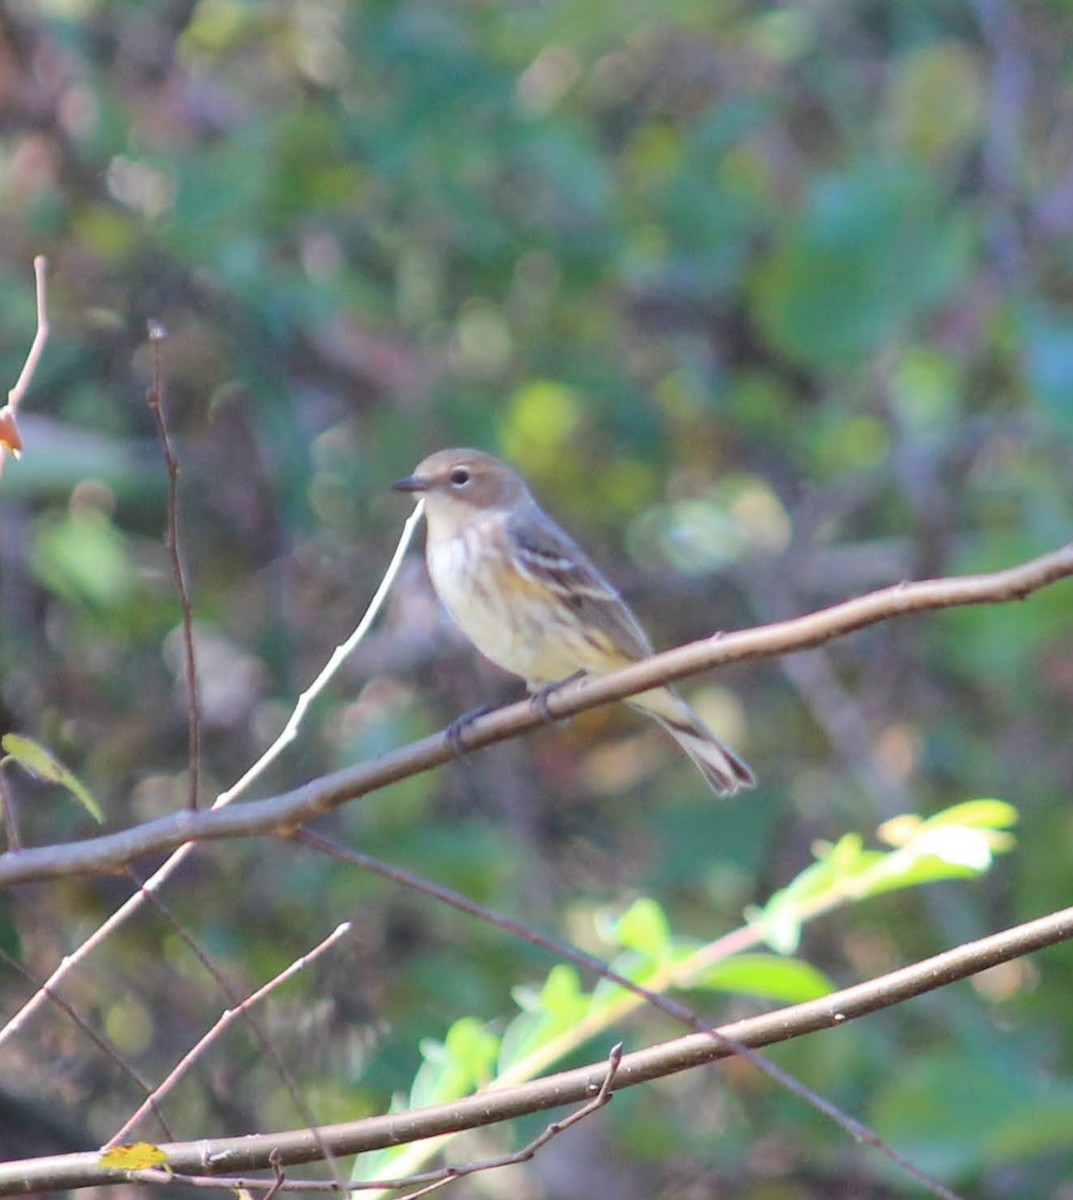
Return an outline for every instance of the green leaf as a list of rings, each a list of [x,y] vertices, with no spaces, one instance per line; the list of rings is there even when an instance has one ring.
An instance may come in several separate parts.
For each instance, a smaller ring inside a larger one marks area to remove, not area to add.
[[[981,829],[1003,829],[1011,827],[1017,823],[1019,814],[1013,805],[997,799],[979,799],[952,806],[929,818],[923,824],[925,828],[929,828],[947,825],[956,825]]]
[[[45,748],[38,743],[21,735],[9,733],[0,738],[0,746],[9,758],[17,763],[31,775],[47,782],[58,784],[70,792],[98,823],[103,823],[104,819],[101,810],[88,790],[77,777]]]
[[[798,959],[766,954],[743,954],[734,956],[714,965],[692,982],[690,986],[719,991],[747,994],[784,1003],[798,1003],[824,996],[835,990],[835,985],[820,971],[808,963]]]
[[[871,898],[887,892],[940,881],[959,878],[971,878],[979,875],[989,862],[982,867],[965,862],[955,862],[938,855],[908,855],[902,858],[899,851],[891,854],[881,868],[873,872],[865,879],[857,893],[859,898]]]
[[[766,943],[781,954],[793,953],[799,943],[801,923],[811,910],[831,902],[846,891],[846,881],[851,875],[859,874],[880,855],[863,849],[862,839],[855,833],[845,834],[836,844],[820,844],[813,848],[818,860],[805,869],[786,887],[774,893],[762,910],[751,910],[746,914],[750,922],[760,926]]]
[[[448,1032],[444,1045],[447,1057],[459,1070],[468,1072],[474,1083],[487,1081],[498,1050],[499,1038],[475,1018],[467,1017],[455,1022]]]
[[[658,961],[666,955],[670,947],[670,929],[663,909],[653,899],[641,897],[613,924],[613,936],[621,947],[635,951],[653,962]]]
[[[799,947],[803,919],[801,909],[789,895],[777,892],[772,896],[767,905],[760,909],[750,908],[745,914],[749,923],[759,928],[763,940],[774,950],[781,954],[790,954]]]
[[[994,855],[1009,850],[1015,842],[1004,830],[1016,823],[1018,815],[1014,807],[1002,801],[988,799],[971,801],[953,806],[923,821],[912,813],[894,818],[881,827],[880,834],[898,847],[875,864],[866,877],[862,894],[870,896],[893,890],[944,879],[977,876],[992,866]]]
[[[991,867],[994,855],[1012,848],[1012,837],[1000,831],[1017,820],[1015,808],[997,800],[979,800],[957,805],[923,821],[913,813],[890,819],[879,833],[898,847],[889,852],[866,849],[858,834],[847,834],[832,845],[820,844],[813,848],[818,860],[799,874],[787,887],[773,894],[764,908],[747,912],[748,921],[760,928],[766,943],[781,954],[793,953],[799,942],[801,923],[811,914],[840,900],[869,898],[887,892],[947,879],[974,877]]]
[[[418,1107],[447,1102],[469,1094],[490,1079],[499,1049],[499,1038],[474,1017],[462,1017],[451,1026],[444,1040],[424,1039],[420,1046],[424,1061],[416,1074],[411,1088],[410,1101],[412,1106]]]
[[[578,972],[572,967],[566,964],[558,964],[550,971],[544,986],[539,995],[539,1006],[542,1013],[550,1020],[565,1027],[577,1020],[583,1014],[588,1002],[588,997],[582,988]]]
[[[539,992],[522,986],[513,989],[512,995],[522,1011],[504,1030],[499,1050],[499,1068],[501,1072],[547,1041],[573,1026],[587,1015],[592,1002],[591,997],[582,989],[579,975],[574,968],[565,963],[553,967]]]

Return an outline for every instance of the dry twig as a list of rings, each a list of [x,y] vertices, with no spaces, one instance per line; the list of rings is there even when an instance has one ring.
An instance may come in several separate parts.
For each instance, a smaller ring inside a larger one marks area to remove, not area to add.
[[[201,715],[193,629],[193,612],[179,542],[179,463],[171,442],[163,406],[162,345],[167,336],[164,327],[156,321],[149,321],[148,330],[152,354],[151,381],[146,398],[147,404],[154,417],[163,452],[168,479],[168,518],[166,542],[171,561],[174,581],[180,604],[188,709],[188,809],[197,810],[201,757]]]

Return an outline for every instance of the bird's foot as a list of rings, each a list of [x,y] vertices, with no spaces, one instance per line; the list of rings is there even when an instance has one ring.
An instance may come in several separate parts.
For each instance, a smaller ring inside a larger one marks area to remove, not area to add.
[[[466,727],[480,717],[494,710],[498,706],[489,703],[465,712],[450,722],[445,731],[445,738],[455,757],[461,761],[465,758],[466,751],[462,743],[462,735]]]
[[[544,685],[532,694],[532,702],[539,712],[545,722],[550,722],[554,720],[548,704],[548,698],[555,692],[583,678],[586,674],[585,670],[580,670],[563,679]]]

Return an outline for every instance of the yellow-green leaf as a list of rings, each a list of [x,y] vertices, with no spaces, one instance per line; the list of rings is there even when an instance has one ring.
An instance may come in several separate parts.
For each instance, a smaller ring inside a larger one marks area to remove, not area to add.
[[[47,749],[30,738],[8,732],[0,741],[0,746],[9,758],[14,761],[30,774],[42,780],[60,785],[70,792],[98,823],[103,823],[104,818],[98,805],[83,783]]]
[[[709,968],[689,986],[753,995],[785,1003],[797,1003],[821,997],[834,990],[834,984],[824,974],[807,962],[797,959],[757,953],[733,956]]]
[[[961,803],[950,807],[927,819],[924,823],[925,829],[941,825],[957,825],[980,829],[1004,829],[1016,825],[1018,818],[1017,809],[1009,803],[994,799],[979,799]]]
[[[655,901],[646,897],[639,897],[615,923],[614,932],[617,942],[624,948],[634,950],[651,960],[655,961],[665,954],[669,946],[670,932],[665,913]]]

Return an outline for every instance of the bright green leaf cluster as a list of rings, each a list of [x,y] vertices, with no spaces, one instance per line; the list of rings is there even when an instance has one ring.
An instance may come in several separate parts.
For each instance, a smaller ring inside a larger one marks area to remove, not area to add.
[[[858,833],[847,834],[833,844],[819,844],[815,849],[816,861],[790,884],[773,895],[767,905],[751,914],[751,920],[762,932],[765,941],[780,952],[791,953],[799,944],[801,927],[807,919],[843,900],[861,900],[890,891],[946,879],[974,877],[989,869],[994,855],[1012,848],[1012,836],[1003,832],[1015,823],[1018,815],[1012,806],[997,800],[978,800],[954,806],[926,820],[910,814],[885,823],[879,833],[896,847],[892,851],[866,850]]]

